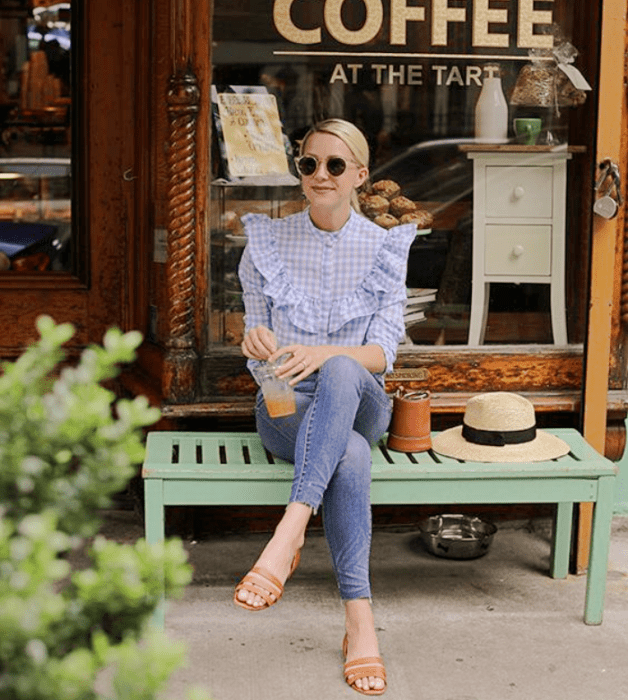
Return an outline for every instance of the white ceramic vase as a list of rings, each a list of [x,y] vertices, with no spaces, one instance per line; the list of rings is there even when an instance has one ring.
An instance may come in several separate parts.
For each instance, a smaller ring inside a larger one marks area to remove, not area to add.
[[[475,138],[479,141],[487,143],[504,143],[508,141],[508,106],[503,91],[500,77],[486,77],[483,82],[482,89],[476,105],[475,114]]]

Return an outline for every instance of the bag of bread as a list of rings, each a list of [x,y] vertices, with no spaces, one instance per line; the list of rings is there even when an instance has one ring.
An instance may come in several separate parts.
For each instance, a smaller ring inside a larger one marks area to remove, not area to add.
[[[572,44],[555,34],[553,49],[532,49],[529,53],[530,63],[523,66],[520,71],[510,98],[510,105],[531,106],[553,108],[558,117],[561,107],[574,107],[583,104],[591,87],[582,74],[574,65],[578,52]]]

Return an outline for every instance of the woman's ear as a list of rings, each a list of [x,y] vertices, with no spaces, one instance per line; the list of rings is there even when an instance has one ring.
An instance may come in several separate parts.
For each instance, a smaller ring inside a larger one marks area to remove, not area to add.
[[[358,169],[356,180],[355,188],[357,189],[361,187],[367,180],[369,175],[369,171],[367,167],[363,167]]]

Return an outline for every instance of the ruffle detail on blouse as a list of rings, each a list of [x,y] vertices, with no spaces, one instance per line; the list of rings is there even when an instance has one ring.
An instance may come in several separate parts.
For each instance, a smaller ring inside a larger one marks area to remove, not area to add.
[[[292,323],[304,331],[314,333],[334,333],[351,321],[360,317],[373,315],[379,308],[404,300],[406,296],[405,279],[409,249],[416,234],[416,226],[412,224],[397,226],[387,231],[380,249],[376,254],[373,266],[356,288],[341,298],[333,301],[327,319],[322,300],[307,295],[292,284],[279,254],[275,235],[284,228],[291,231],[290,219],[272,219],[262,214],[248,214],[241,218],[248,236],[248,245],[253,262],[265,280],[263,293],[271,298],[275,307],[285,312]],[[376,226],[371,222],[352,212],[352,224],[358,226]]]
[[[264,278],[263,293],[271,299],[275,307],[285,312],[292,323],[302,330],[312,333],[319,333],[324,325],[322,302],[307,295],[294,286],[290,280],[278,250],[276,234],[283,229],[290,231],[289,219],[273,219],[263,214],[248,214],[241,218],[248,237],[247,243],[254,265]]]
[[[406,274],[409,249],[416,235],[416,224],[405,224],[388,230],[381,247],[376,255],[373,267],[356,289],[333,304],[329,320],[329,331],[334,332],[353,319],[374,314],[380,308],[406,300]]]

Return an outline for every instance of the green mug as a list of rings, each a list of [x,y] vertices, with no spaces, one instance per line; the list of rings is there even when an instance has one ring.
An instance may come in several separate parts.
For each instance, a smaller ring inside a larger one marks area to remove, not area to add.
[[[526,145],[535,145],[539,136],[541,131],[542,121],[540,118],[516,118],[514,121],[514,131],[518,141]]]

